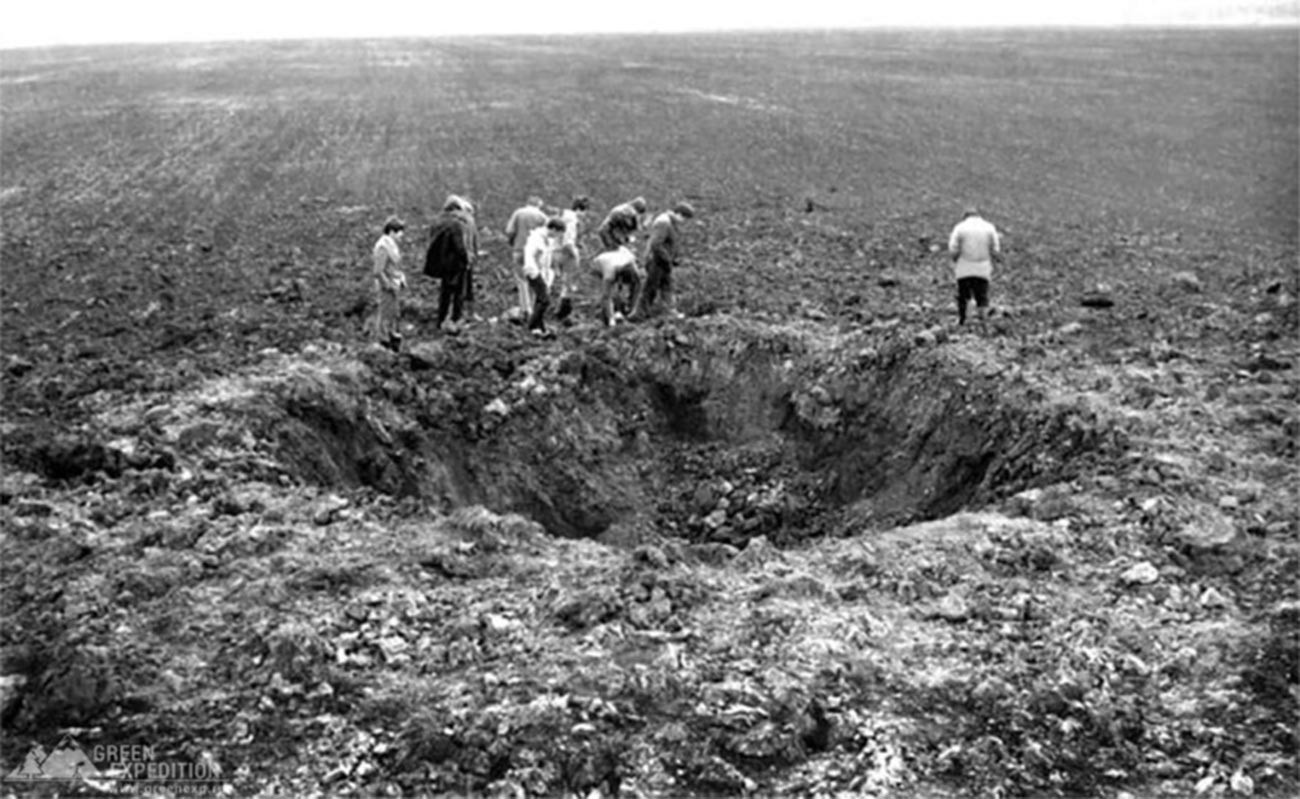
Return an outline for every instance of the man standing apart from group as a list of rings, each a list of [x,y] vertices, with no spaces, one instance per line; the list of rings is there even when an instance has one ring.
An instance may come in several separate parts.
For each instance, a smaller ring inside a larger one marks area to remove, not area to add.
[[[401,267],[401,253],[398,245],[404,234],[405,224],[397,216],[390,216],[385,222],[382,232],[373,249],[373,273],[376,295],[376,311],[370,325],[372,337],[394,352],[400,352],[402,338],[400,327],[400,305],[399,292],[407,286],[406,276]]]
[[[633,313],[633,318],[643,318],[648,312],[658,296],[662,295],[664,303],[670,315],[680,317],[675,307],[671,275],[672,269],[680,261],[680,227],[686,219],[694,218],[694,209],[689,203],[679,202],[673,208],[658,215],[650,225],[645,255],[646,269],[645,283],[640,292]]]
[[[473,303],[472,268],[478,246],[477,232],[473,217],[473,206],[461,197],[450,195],[444,203],[442,212],[432,225],[424,270],[426,275],[440,279],[440,285],[436,329],[441,330],[450,310],[453,329],[458,331],[466,303]]]
[[[614,250],[621,246],[630,244],[632,236],[641,228],[641,215],[645,213],[647,206],[644,197],[638,197],[630,201],[619,205],[611,209],[597,230],[598,237],[604,250]]]
[[[514,211],[506,224],[505,233],[508,242],[512,249],[512,260],[517,271],[516,276],[520,310],[525,320],[530,316],[533,308],[533,298],[530,292],[528,280],[523,271],[525,245],[531,232],[536,228],[546,224],[548,217],[542,210],[543,201],[540,197],[532,196],[528,200],[526,205]]]
[[[976,207],[970,206],[964,210],[962,221],[955,226],[950,235],[948,249],[952,257],[957,285],[958,324],[965,325],[968,302],[972,299],[976,302],[978,316],[982,322],[987,313],[989,288],[994,260],[1000,261],[1000,237],[994,226],[983,218]]]

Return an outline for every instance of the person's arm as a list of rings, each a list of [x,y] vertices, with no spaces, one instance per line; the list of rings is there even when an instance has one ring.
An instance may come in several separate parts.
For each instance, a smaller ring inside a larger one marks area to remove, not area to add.
[[[951,259],[954,264],[959,260],[961,249],[961,237],[958,229],[954,228],[950,235],[948,245],[948,249]]]
[[[990,260],[997,265],[1001,265],[1003,261],[999,235],[995,229],[990,229]]]
[[[519,213],[516,210],[510,217],[506,225],[504,232],[509,246],[514,247],[516,243],[516,239],[518,232]]]

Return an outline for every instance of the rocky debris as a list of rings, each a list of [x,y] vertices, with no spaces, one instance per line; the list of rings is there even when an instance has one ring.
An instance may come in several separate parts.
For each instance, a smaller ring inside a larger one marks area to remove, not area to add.
[[[958,623],[966,621],[971,616],[971,608],[966,599],[956,592],[948,592],[933,605],[927,614],[932,618],[937,618],[952,623]]]
[[[1129,585],[1147,585],[1157,582],[1160,578],[1160,572],[1154,565],[1146,561],[1142,561],[1126,569],[1120,576],[1121,581]]]
[[[1201,606],[1208,609],[1222,609],[1230,606],[1230,601],[1223,594],[1213,587],[1208,587],[1201,595],[1198,601]]]
[[[35,364],[31,360],[18,355],[8,354],[5,360],[5,370],[8,375],[12,377],[19,378],[29,373],[35,368]]]
[[[946,342],[949,337],[949,333],[948,328],[941,326],[935,326],[919,332],[914,336],[913,341],[917,346],[924,347],[932,347]]]
[[[686,521],[686,531],[705,540],[730,544],[738,546],[786,525],[804,506],[807,502],[791,492],[789,483],[783,479],[767,482],[757,472],[741,474],[741,482],[734,483],[727,479],[702,484],[694,490],[692,498],[696,511]]]
[[[1172,285],[1187,292],[1198,293],[1202,292],[1204,288],[1202,281],[1194,272],[1186,271],[1180,271],[1170,275],[1170,281]]]
[[[1079,303],[1084,307],[1096,309],[1105,309],[1113,307],[1116,303],[1111,290],[1098,288],[1087,292],[1079,297]]]

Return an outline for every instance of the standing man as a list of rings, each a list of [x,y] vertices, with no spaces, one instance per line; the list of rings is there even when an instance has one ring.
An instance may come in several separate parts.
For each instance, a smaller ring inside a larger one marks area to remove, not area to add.
[[[630,243],[632,236],[641,228],[641,216],[648,209],[644,197],[638,197],[630,201],[616,206],[610,210],[597,231],[602,247],[606,250],[613,250]]]
[[[1000,261],[1000,239],[995,227],[980,216],[979,210],[972,205],[964,209],[962,221],[955,226],[951,233],[948,245],[952,258],[957,285],[958,324],[965,325],[967,305],[974,298],[981,323],[987,314],[989,285],[994,261]]]
[[[405,223],[396,216],[390,216],[385,222],[382,232],[373,249],[373,275],[377,302],[375,314],[368,326],[373,337],[395,353],[400,351],[402,339],[400,328],[400,303],[399,292],[407,286],[406,276],[401,267],[401,255],[398,245],[404,234]]]
[[[676,311],[671,278],[672,269],[680,261],[680,227],[686,219],[694,218],[694,209],[689,203],[679,202],[673,208],[658,215],[650,225],[645,257],[646,267],[645,283],[638,297],[633,313],[633,318],[641,318],[645,316],[658,295],[662,294],[665,306],[672,317],[680,318],[681,314]]]
[[[544,226],[536,228],[531,232],[525,245],[523,271],[533,298],[533,307],[528,322],[528,328],[535,336],[546,336],[545,315],[548,309],[551,289],[557,276],[553,267],[555,255],[563,249],[563,239],[566,227],[565,222],[559,217],[550,217]]]
[[[548,217],[542,210],[543,201],[541,197],[533,196],[528,198],[527,204],[513,212],[505,227],[505,234],[508,242],[512,249],[512,261],[517,271],[516,276],[520,310],[524,319],[528,318],[532,311],[533,300],[528,285],[528,279],[523,275],[524,247],[532,230],[545,224]]]
[[[472,276],[472,265],[477,253],[477,234],[472,215],[472,205],[456,195],[450,195],[445,202],[441,213],[431,227],[429,247],[426,256],[424,271],[426,275],[440,279],[440,285],[436,329],[441,330],[450,310],[453,331],[458,331],[465,303],[473,301]]]
[[[555,273],[555,279],[559,285],[559,306],[556,316],[561,322],[568,317],[572,310],[572,301],[570,294],[574,292],[579,269],[580,253],[578,246],[580,227],[589,205],[589,199],[585,196],[577,196],[572,201],[571,208],[561,212],[560,217],[565,226],[560,248],[554,255],[553,266]]]
[[[601,253],[592,259],[592,271],[601,278],[602,286],[601,305],[602,321],[611,328],[620,320],[624,318],[623,311],[631,311],[637,301],[643,277],[635,256],[626,246],[621,246],[616,249]],[[615,297],[621,286],[628,286],[628,298],[626,302],[616,301]]]

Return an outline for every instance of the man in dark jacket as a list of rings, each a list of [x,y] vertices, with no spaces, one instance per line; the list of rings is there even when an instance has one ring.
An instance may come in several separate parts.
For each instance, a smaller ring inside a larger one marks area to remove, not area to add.
[[[598,236],[604,250],[615,250],[621,246],[629,245],[632,237],[641,228],[641,215],[645,213],[647,206],[644,197],[638,197],[630,201],[619,205],[611,209],[597,230]]]
[[[679,229],[685,220],[693,218],[695,214],[694,209],[689,203],[679,202],[671,209],[656,216],[650,226],[645,254],[646,274],[645,281],[638,295],[632,316],[636,319],[644,318],[650,311],[657,298],[661,296],[670,316],[678,318],[682,315],[676,311],[671,275],[673,267],[678,264],[680,256],[680,238]]]
[[[424,272],[428,276],[440,279],[440,285],[436,328],[441,330],[449,312],[453,326],[458,329],[464,310],[465,302],[473,302],[472,267],[478,248],[477,233],[472,212],[472,205],[456,195],[450,195],[445,202],[442,212],[432,225]]]

